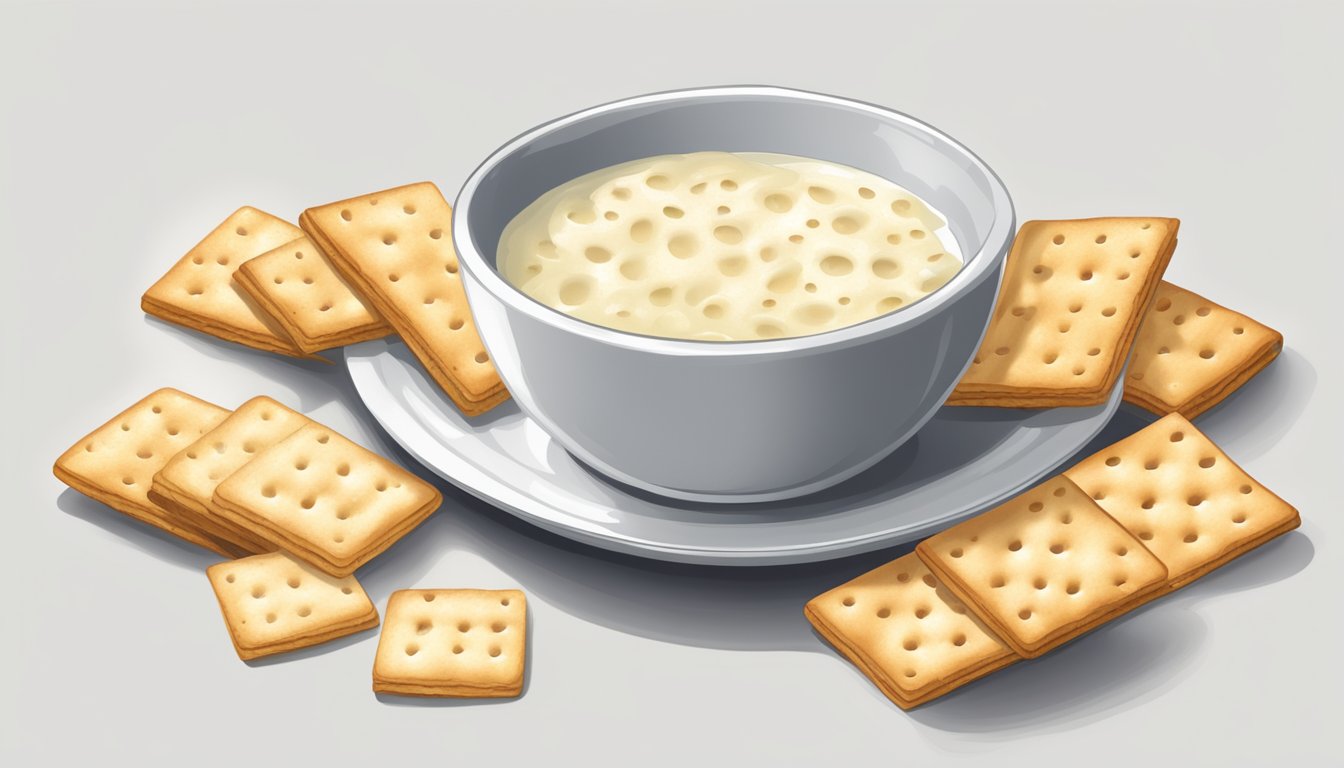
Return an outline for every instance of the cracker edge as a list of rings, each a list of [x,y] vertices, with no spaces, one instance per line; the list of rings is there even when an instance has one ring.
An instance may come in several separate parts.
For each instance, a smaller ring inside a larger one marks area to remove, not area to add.
[[[1181,402],[1173,404],[1157,398],[1151,398],[1133,388],[1126,382],[1123,396],[1124,400],[1160,417],[1176,412],[1188,419],[1192,419],[1217,405],[1262,371],[1279,356],[1283,347],[1283,335],[1276,330],[1260,324],[1270,331],[1268,343],[1262,346],[1243,368],[1233,370],[1227,375]]]
[[[270,553],[274,550],[269,543],[252,535],[247,531],[231,524],[208,508],[200,505],[192,498],[176,487],[165,481],[156,472],[147,495],[150,500],[162,508],[176,514],[203,532],[225,542],[249,555]]]

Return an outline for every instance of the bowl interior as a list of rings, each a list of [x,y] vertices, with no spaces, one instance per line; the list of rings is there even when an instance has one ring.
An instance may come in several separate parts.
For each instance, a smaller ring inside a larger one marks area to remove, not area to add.
[[[513,141],[491,157],[464,190],[457,204],[469,204],[466,220],[470,243],[485,263],[496,270],[497,245],[504,227],[525,207],[546,191],[573,178],[611,165],[654,155],[710,150],[784,153],[840,163],[882,176],[914,192],[947,216],[950,230],[964,255],[966,267],[943,291],[976,268],[975,260],[993,231],[1008,199],[996,177],[968,151],[928,125],[889,110],[839,98],[774,88],[718,88],[645,96],[587,110],[549,123]]]

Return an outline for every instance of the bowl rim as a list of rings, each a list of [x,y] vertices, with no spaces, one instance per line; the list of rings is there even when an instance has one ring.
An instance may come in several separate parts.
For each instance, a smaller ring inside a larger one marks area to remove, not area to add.
[[[453,203],[452,238],[463,273],[497,300],[543,324],[611,346],[671,355],[689,355],[705,357],[786,354],[849,346],[875,336],[883,336],[900,328],[917,325],[972,289],[1001,265],[995,255],[1003,252],[1014,234],[1015,214],[1012,201],[1000,177],[976,154],[951,136],[921,120],[889,108],[854,99],[798,89],[767,85],[732,85],[668,90],[620,99],[573,112],[535,126],[509,140],[486,157],[467,178]],[[474,196],[482,180],[504,159],[542,137],[593,117],[634,107],[740,97],[765,97],[859,110],[891,122],[899,123],[938,139],[968,159],[989,181],[994,217],[984,241],[976,251],[966,253],[964,265],[951,280],[909,306],[853,324],[815,334],[780,338],[715,341],[664,337],[619,330],[576,318],[534,299],[503,278],[476,247],[467,225]]]

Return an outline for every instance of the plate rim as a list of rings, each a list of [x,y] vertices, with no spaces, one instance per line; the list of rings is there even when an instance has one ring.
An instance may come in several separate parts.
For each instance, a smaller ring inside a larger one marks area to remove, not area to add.
[[[956,510],[913,526],[807,544],[772,545],[756,547],[671,544],[633,537],[620,532],[562,523],[526,508],[532,504],[563,515],[564,511],[480,470],[451,448],[440,443],[406,408],[390,407],[395,397],[382,397],[383,405],[375,405],[366,391],[377,380],[373,359],[390,353],[387,349],[375,350],[376,346],[402,342],[384,337],[344,347],[343,361],[362,405],[392,440],[431,472],[466,493],[525,522],[559,536],[605,550],[643,558],[698,565],[759,566],[803,564],[857,555],[907,543],[928,534],[921,533],[931,527],[945,527],[991,507],[1035,484],[1055,470],[1100,434],[1118,411],[1122,399],[1124,379],[1123,368],[1094,427],[1072,452],[1035,474],[1030,474],[969,510]],[[415,440],[406,439],[405,430],[414,430],[446,460],[428,457]],[[915,527],[920,533],[909,533]]]

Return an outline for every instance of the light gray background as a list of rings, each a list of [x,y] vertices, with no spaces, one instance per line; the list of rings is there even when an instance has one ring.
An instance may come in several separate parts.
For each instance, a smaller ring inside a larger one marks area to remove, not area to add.
[[[0,749],[17,764],[102,760],[141,764],[346,763],[507,765],[571,755],[595,764],[790,764],[1080,761],[1101,766],[1177,756],[1194,763],[1340,760],[1340,500],[1340,246],[1340,8],[1297,3],[915,4],[680,2],[656,8],[578,1],[457,5],[199,4],[6,4],[0,16],[0,229],[3,245],[4,545]],[[428,177],[451,194],[488,151],[537,122],[606,100],[678,86],[765,82],[858,97],[917,115],[963,140],[1003,176],[1023,218],[1124,214],[1180,216],[1183,231],[1168,277],[1283,330],[1288,347],[1272,368],[1199,424],[1250,472],[1301,509],[1303,528],[1219,573],[1043,659],[1018,665],[909,715],[898,710],[810,632],[799,612],[803,601],[896,553],[801,568],[737,571],[670,567],[600,554],[533,531],[454,491],[432,519],[359,575],[378,604],[396,587],[521,586],[532,600],[530,680],[519,701],[418,706],[378,699],[369,691],[375,632],[273,662],[245,666],[234,656],[202,570],[214,560],[62,488],[49,465],[75,439],[151,389],[170,384],[227,406],[267,393],[405,462],[362,410],[343,371],[216,343],[145,318],[137,307],[141,291],[226,214],[244,202],[291,218],[308,205]]]

